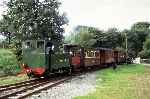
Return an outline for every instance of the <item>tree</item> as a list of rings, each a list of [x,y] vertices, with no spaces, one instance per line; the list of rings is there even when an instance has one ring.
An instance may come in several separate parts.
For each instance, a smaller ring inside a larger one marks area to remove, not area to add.
[[[106,34],[104,33],[105,32],[96,28],[92,28],[91,27],[90,32],[93,33],[93,37],[92,38],[95,42],[94,41],[93,47],[104,47],[104,44],[106,40]]]
[[[73,34],[72,32],[70,36],[66,38],[68,40],[68,44],[69,42],[73,44],[78,44],[84,47],[98,47],[113,48],[113,49],[118,48],[123,48],[124,38],[124,37],[121,32],[120,32],[115,28],[111,28],[107,31],[103,31],[93,27],[83,26],[78,26],[75,28],[75,32]]]
[[[13,29],[12,31],[11,19],[7,16],[4,15],[2,20],[0,20],[0,31],[1,35],[5,36],[6,37],[6,41],[7,39],[10,45],[11,42],[11,38],[13,37],[13,32],[12,34]]]
[[[143,48],[143,49],[140,53],[139,55],[143,58],[150,58],[150,35],[149,35],[144,43]]]
[[[77,26],[74,30],[73,34],[72,32],[67,38],[66,36],[66,41],[68,41],[68,43],[80,45],[83,47],[87,48],[92,47],[95,42],[95,40],[93,38],[93,30],[96,28],[85,26]]]
[[[140,51],[141,52],[143,48],[143,43],[145,42],[146,38],[149,34],[150,33],[149,26],[150,26],[149,22],[138,22],[134,24],[133,25],[131,28],[132,29],[128,31],[128,36],[127,34],[128,38],[128,44],[129,52],[132,52],[132,56],[135,57],[137,57]]]
[[[111,28],[106,31],[106,36],[107,40],[105,46],[106,44],[106,47],[115,49],[117,47],[122,47],[123,48],[124,37],[121,32],[119,32],[117,28]]]
[[[94,39],[96,39],[95,47],[102,47],[115,49],[118,48],[124,48],[124,44],[123,46],[124,40],[124,36],[121,31],[120,33],[117,28],[110,28],[106,31],[99,31],[101,30],[95,31],[94,36],[95,36]]]
[[[12,31],[10,32],[13,32],[16,39],[22,41],[22,40],[31,39],[41,39],[52,38],[50,39],[54,42],[61,43],[63,36],[64,31],[63,24],[64,26],[67,22],[68,21],[65,15],[66,14],[60,14],[59,11],[59,7],[61,3],[56,0],[41,0],[43,1],[37,0],[10,0],[7,5],[8,5],[7,15],[4,15],[10,19],[6,19],[7,22],[11,22],[12,23],[8,24],[12,26]]]

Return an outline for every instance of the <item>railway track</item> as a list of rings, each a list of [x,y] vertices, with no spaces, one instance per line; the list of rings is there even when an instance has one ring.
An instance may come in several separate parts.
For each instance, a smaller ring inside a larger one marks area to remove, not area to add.
[[[75,73],[70,76],[60,77],[56,77],[49,79],[33,79],[28,81],[24,81],[19,83],[9,85],[1,86],[0,87],[0,99],[22,99],[27,97],[38,93],[44,90],[46,90],[53,87],[58,85],[76,76],[79,76],[88,72],[93,72],[97,70],[98,69],[94,69],[92,70],[88,70],[85,72]]]
[[[33,82],[39,80],[37,79],[30,79],[32,80],[23,81],[18,83],[6,85],[0,86],[0,90],[1,90],[14,86],[23,85],[27,83]]]
[[[27,81],[15,84],[4,86],[0,86],[0,99],[22,99],[37,93],[42,92],[40,91],[45,90],[47,89],[55,86],[62,83],[67,80],[71,79],[72,77],[70,76],[68,77],[62,77],[47,79],[40,79],[40,80],[38,79]]]

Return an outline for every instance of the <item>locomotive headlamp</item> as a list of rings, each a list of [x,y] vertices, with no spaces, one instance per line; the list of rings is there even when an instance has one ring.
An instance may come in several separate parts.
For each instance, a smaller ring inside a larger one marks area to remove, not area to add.
[[[71,56],[73,53],[72,51],[69,52]]]
[[[25,67],[27,65],[23,63],[22,66]]]
[[[28,69],[26,69],[26,72],[30,72],[30,70]]]

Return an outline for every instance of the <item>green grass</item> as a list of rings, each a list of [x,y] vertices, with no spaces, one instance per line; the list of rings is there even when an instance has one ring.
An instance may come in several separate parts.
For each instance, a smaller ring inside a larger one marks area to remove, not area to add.
[[[115,71],[111,68],[99,71],[97,74],[97,82],[96,91],[90,93],[86,96],[80,96],[73,98],[76,99],[150,99],[150,67],[144,67],[143,65],[139,65],[133,64],[131,65],[124,65],[120,66]]]
[[[0,49],[0,75],[17,74],[15,73],[18,73],[20,70],[20,66],[18,66],[17,61],[15,55],[10,51],[12,50],[6,49]]]
[[[3,85],[13,84],[19,82],[27,80],[29,78],[25,75],[20,75],[22,76],[9,76],[0,78],[0,86]]]

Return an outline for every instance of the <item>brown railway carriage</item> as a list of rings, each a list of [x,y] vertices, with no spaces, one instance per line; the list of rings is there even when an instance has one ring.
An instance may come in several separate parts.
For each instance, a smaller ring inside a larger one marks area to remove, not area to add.
[[[97,65],[101,64],[100,63],[100,61],[99,50],[85,50],[84,53],[84,67],[91,67]]]
[[[101,56],[101,62],[100,60],[102,66],[103,65],[108,65],[109,66],[114,64],[115,62],[114,55],[114,51],[111,49],[104,48],[100,48],[100,53],[99,53]]]
[[[112,65],[124,63],[126,59],[126,55],[125,52],[120,51],[116,50],[114,50],[106,48],[98,48],[84,49],[84,48],[77,45],[67,45],[67,47],[65,47],[70,54],[71,58],[70,56],[70,64],[72,67],[74,71],[79,71],[83,69],[96,67],[103,67],[112,66]]]
[[[83,69],[96,67],[104,67],[114,65],[116,61],[115,62],[114,51],[111,49],[103,48],[99,48],[85,49],[77,45],[67,45],[67,47],[65,47],[70,54],[71,54],[70,61],[72,67],[74,71],[79,71]]]
[[[94,66],[105,67],[103,66],[108,66],[114,64],[115,60],[114,58],[114,54],[113,50],[104,48],[98,48],[96,49],[85,50],[84,52],[85,54],[84,61],[84,67],[89,67],[90,65],[90,67]]]
[[[126,53],[124,52],[115,50],[114,53],[115,62],[118,64],[124,63],[126,60]]]

